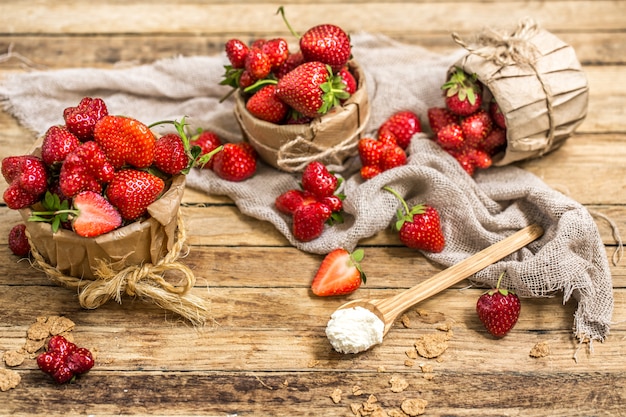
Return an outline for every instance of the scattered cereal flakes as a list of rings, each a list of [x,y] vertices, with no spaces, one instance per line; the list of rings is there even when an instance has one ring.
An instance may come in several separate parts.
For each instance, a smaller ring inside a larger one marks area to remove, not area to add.
[[[357,403],[351,403],[350,406],[351,410],[354,415],[360,415],[360,411],[361,405]]]
[[[317,360],[312,360],[310,361],[309,361],[307,366],[310,368],[312,368],[316,367],[319,363],[321,361]]]
[[[425,335],[421,337],[415,342],[415,346],[419,355],[425,358],[436,358],[440,356],[448,347],[448,338],[446,334],[433,334],[429,335]]]
[[[6,365],[6,366],[13,367],[18,366],[22,364],[25,358],[24,357],[24,353],[19,351],[6,351],[3,355],[3,359]]]
[[[406,356],[410,359],[416,359],[418,358],[417,351],[414,349],[410,349],[405,352]]]
[[[400,410],[395,408],[390,410],[387,413],[388,417],[406,417],[406,414]]]
[[[360,396],[364,394],[364,392],[360,386],[356,385],[352,387],[352,394],[355,396]]]
[[[45,344],[45,339],[38,340],[28,339],[27,339],[23,347],[24,351],[30,354],[32,354],[43,348]]]
[[[415,363],[415,361],[411,359],[406,359],[404,363],[404,366],[409,367],[413,367]]]
[[[367,400],[362,405],[362,410],[370,413],[378,409],[379,407],[377,398],[372,394],[371,393]]]
[[[335,404],[341,402],[342,396],[342,390],[339,388],[335,388],[335,390],[331,393],[330,397]]]
[[[446,316],[442,313],[438,312],[431,312],[427,310],[423,309],[418,309],[417,312],[418,315],[420,320],[421,321],[428,324],[432,324],[444,321]]]
[[[403,314],[401,318],[401,322],[405,328],[410,328],[410,319],[408,315],[404,314]]]
[[[21,376],[15,371],[8,369],[0,368],[0,391],[4,392],[16,387],[18,386],[21,380]]]
[[[386,371],[386,369],[384,365],[380,365],[377,369],[378,374],[379,373],[382,373]]]
[[[426,380],[431,381],[435,378],[435,374],[431,372],[429,373],[423,373],[423,378]]]
[[[407,381],[403,378],[402,378],[394,376],[390,378],[389,383],[391,386],[391,391],[395,393],[398,393],[404,391],[409,385]]]
[[[452,325],[451,323],[446,321],[447,322],[439,324],[435,327],[437,330],[444,331],[449,331],[452,329]]]
[[[420,364],[420,367],[423,373],[432,373],[433,371],[433,366],[429,364]]]
[[[50,328],[49,333],[53,336],[55,335],[66,334],[74,329],[75,323],[71,320],[65,317],[61,316],[52,316],[48,318],[48,323],[50,323]]]
[[[50,324],[46,321],[41,321],[38,317],[37,321],[30,326],[27,331],[27,338],[30,340],[43,340],[49,336],[50,332]]]
[[[531,357],[535,358],[539,358],[548,356],[551,352],[549,346],[547,342],[538,342],[531,350],[529,354]]]
[[[416,416],[424,414],[426,407],[428,403],[425,399],[407,399],[402,402],[401,407],[402,411],[410,416]]]
[[[378,406],[378,408],[371,413],[370,416],[371,417],[388,417],[388,415],[387,413],[382,407]]]

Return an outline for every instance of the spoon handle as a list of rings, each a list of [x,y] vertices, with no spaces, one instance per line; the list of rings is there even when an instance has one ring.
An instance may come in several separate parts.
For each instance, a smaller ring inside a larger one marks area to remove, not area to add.
[[[436,274],[430,278],[411,288],[381,302],[378,307],[385,316],[385,322],[391,323],[401,314],[409,308],[419,302],[424,300],[455,284],[527,245],[538,238],[544,233],[541,226],[535,224],[526,227],[498,242],[488,247],[458,263]]]

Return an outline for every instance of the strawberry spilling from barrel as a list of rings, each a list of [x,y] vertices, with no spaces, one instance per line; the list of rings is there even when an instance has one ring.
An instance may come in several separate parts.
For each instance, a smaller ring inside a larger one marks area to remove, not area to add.
[[[200,130],[194,135],[186,134],[186,121],[159,121],[149,126],[134,118],[109,114],[106,103],[100,98],[84,97],[77,106],[66,108],[63,112],[65,124],[51,126],[43,136],[40,155],[31,154],[5,157],[2,161],[2,174],[9,185],[2,196],[9,209],[32,209],[29,221],[50,222],[54,233],[61,228],[72,230],[79,236],[92,238],[147,217],[147,208],[167,190],[173,176],[187,174],[192,167],[212,168],[218,176],[231,181],[242,181],[255,174],[256,168],[256,153],[237,144],[225,144],[212,132]],[[25,256],[24,243],[25,234],[21,227],[12,232],[13,252],[19,256]],[[151,129],[162,124],[173,125],[176,133],[169,133],[158,138]]]
[[[291,33],[298,39],[298,50],[290,51],[286,38],[256,39],[249,44],[239,39],[233,38],[228,40],[224,47],[229,64],[225,66],[225,71],[220,85],[232,86],[231,93],[237,90],[241,91],[246,99],[246,108],[255,118],[275,124],[306,124],[344,102],[356,91],[357,83],[348,63],[352,55],[349,35],[339,26],[331,24],[321,24],[310,28],[301,36],[291,27],[285,16],[284,10],[281,6],[278,10]]]

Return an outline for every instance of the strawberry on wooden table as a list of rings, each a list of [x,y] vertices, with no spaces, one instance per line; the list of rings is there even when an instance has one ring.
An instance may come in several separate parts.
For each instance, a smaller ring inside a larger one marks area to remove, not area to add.
[[[359,288],[361,284],[366,282],[366,275],[362,270],[360,264],[364,256],[364,250],[358,249],[351,253],[343,248],[338,248],[327,254],[323,260],[312,282],[311,287],[313,293],[318,296],[330,296],[350,294]]]
[[[441,252],[445,246],[445,239],[441,227],[439,214],[435,208],[431,206],[421,204],[409,208],[406,202],[399,193],[389,186],[385,186],[383,189],[393,194],[402,204],[404,210],[398,210],[395,228],[399,233],[399,237],[402,243],[407,247],[430,252],[437,253]]]
[[[504,337],[515,325],[519,317],[521,309],[521,303],[518,296],[512,291],[500,287],[501,282],[505,273],[503,272],[499,277],[496,286],[479,297],[476,306],[476,310],[479,318],[490,334],[497,338]]]
[[[92,354],[88,349],[79,347],[75,344],[69,341],[63,335],[55,335],[49,340],[46,352],[39,354],[36,360],[39,368],[45,373],[50,375],[58,384],[69,382],[78,375],[88,372],[94,365],[94,359]]]
[[[23,223],[19,223],[11,228],[8,237],[8,245],[10,249],[13,254],[20,257],[24,257],[28,255],[30,251],[30,245],[28,239],[26,235],[26,225]]]
[[[115,206],[124,220],[132,221],[144,215],[147,211],[147,207],[155,201],[161,194],[164,189],[165,184],[163,180],[155,175],[143,170],[129,169],[123,169],[116,172],[113,178],[106,189],[106,196],[113,206]]]

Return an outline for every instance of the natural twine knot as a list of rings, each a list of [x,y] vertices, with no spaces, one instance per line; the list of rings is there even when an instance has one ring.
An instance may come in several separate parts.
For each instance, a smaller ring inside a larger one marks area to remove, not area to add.
[[[77,289],[80,304],[83,308],[94,309],[114,298],[120,304],[124,294],[145,298],[165,309],[172,311],[187,319],[195,325],[203,325],[209,316],[209,307],[207,301],[188,293],[195,286],[195,277],[190,268],[177,260],[181,252],[186,239],[186,233],[182,217],[179,211],[177,218],[177,230],[175,243],[170,251],[155,264],[149,263],[126,266],[123,259],[116,262],[100,260],[94,268],[96,279],[90,280],[65,275],[53,266],[48,264],[41,254],[37,250],[35,246],[31,244],[31,253],[36,262],[51,279],[66,287]],[[173,285],[164,278],[164,274],[173,272],[183,274],[179,284]]]
[[[519,64],[531,64],[535,62],[539,56],[539,52],[531,40],[537,33],[539,29],[537,24],[533,19],[527,18],[520,21],[517,28],[511,33],[502,32],[498,32],[490,28],[486,28],[476,36],[474,43],[479,46],[477,48],[471,47],[465,43],[457,33],[453,33],[452,37],[455,42],[470,52],[482,57],[501,66]]]

